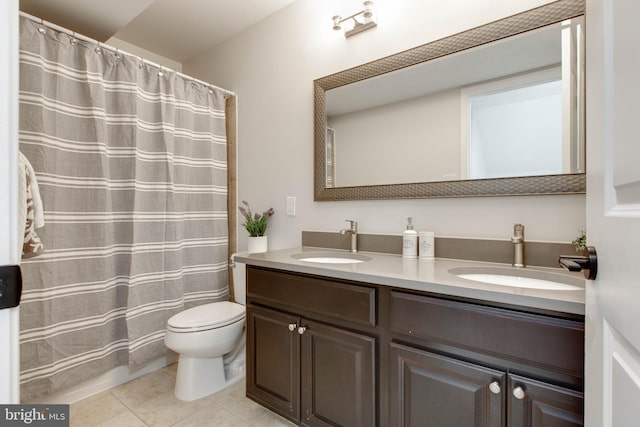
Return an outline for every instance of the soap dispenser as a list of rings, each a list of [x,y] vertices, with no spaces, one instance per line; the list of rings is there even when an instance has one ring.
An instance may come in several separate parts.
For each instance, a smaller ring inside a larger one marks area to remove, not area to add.
[[[403,241],[402,257],[407,258],[414,259],[418,257],[418,233],[414,229],[412,222],[412,216],[407,218],[408,223],[406,227],[406,230],[402,233]]]

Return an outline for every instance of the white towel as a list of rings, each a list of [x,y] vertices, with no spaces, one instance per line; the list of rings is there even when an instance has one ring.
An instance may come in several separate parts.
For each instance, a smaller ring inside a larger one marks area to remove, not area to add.
[[[44,247],[35,229],[44,226],[44,217],[43,206],[38,187],[34,170],[26,157],[21,153],[19,153],[19,177],[18,181],[20,186],[19,191],[20,212],[19,213],[20,227],[23,237],[23,249],[22,254],[23,258],[28,258],[36,256],[43,252]]]
[[[28,161],[24,155],[19,151],[18,160],[18,198],[19,214],[18,218],[21,238],[24,239],[24,233],[27,222],[27,213],[28,209],[27,202],[27,194],[28,190],[27,185],[27,169],[26,162]]]
[[[35,172],[34,171],[32,166],[28,159],[19,151],[19,156],[23,158],[26,170],[26,174],[28,175],[30,179],[31,195],[33,200],[34,220],[34,227],[37,229],[42,227],[45,225],[43,203],[40,194]]]

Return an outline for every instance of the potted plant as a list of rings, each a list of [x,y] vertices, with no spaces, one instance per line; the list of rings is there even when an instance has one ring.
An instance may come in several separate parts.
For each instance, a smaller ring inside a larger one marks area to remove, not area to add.
[[[266,252],[268,247],[267,236],[265,235],[269,219],[275,212],[273,208],[270,208],[261,214],[252,211],[248,202],[242,201],[243,206],[240,206],[239,209],[244,219],[243,225],[249,234],[248,243],[248,252],[251,253]]]
[[[576,252],[583,253],[585,253],[584,252],[586,248],[586,231],[584,230],[580,230],[578,236],[575,240],[571,241],[575,248]]]

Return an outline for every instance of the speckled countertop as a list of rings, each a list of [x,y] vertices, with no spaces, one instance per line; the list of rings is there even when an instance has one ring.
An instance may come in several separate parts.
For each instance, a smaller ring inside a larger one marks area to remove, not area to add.
[[[498,269],[502,268],[512,270],[512,266],[504,264],[437,258],[433,260],[403,259],[400,255],[368,252],[358,253],[370,257],[370,261],[352,264],[329,264],[313,263],[292,257],[302,252],[317,253],[315,252],[348,253],[344,251],[307,247],[298,247],[253,254],[242,253],[236,254],[235,261],[250,265],[310,274],[389,286],[409,290],[415,290],[468,298],[583,315],[585,298],[584,289],[586,281],[581,273],[572,273],[559,268],[527,267],[526,270],[539,272],[544,275],[560,275],[563,282],[580,287],[580,290],[550,290],[490,284],[463,279],[449,272],[451,268],[476,267]]]

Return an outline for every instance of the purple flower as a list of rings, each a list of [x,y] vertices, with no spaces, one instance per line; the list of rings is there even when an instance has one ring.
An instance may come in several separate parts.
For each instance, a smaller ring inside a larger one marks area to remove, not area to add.
[[[239,210],[244,218],[245,220],[243,225],[252,237],[265,235],[268,219],[271,216],[276,212],[271,208],[261,214],[252,212],[248,202],[242,200],[242,204],[247,207],[239,206]]]

